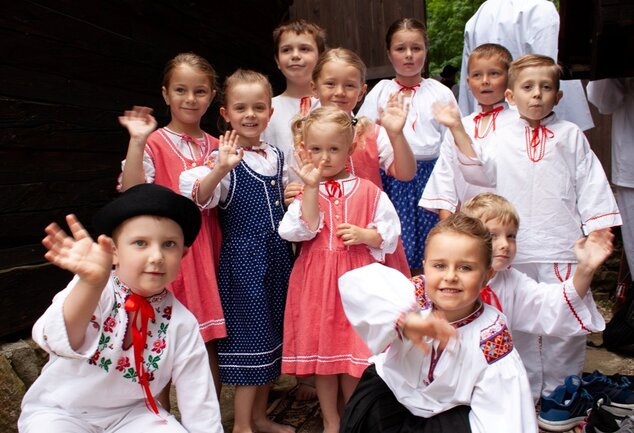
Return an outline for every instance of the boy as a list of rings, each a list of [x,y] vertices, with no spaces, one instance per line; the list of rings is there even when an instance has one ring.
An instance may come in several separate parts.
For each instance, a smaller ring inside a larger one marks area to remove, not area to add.
[[[468,137],[459,133],[459,121],[450,106],[438,111],[437,119],[451,129],[459,150],[459,165],[467,181],[496,188],[496,192],[512,202],[524,222],[517,235],[518,253],[512,265],[538,282],[555,283],[568,279],[576,266],[573,247],[577,239],[596,230],[621,225],[621,217],[603,169],[580,129],[572,123],[558,119],[552,110],[564,94],[559,89],[560,67],[549,57],[538,55],[526,55],[513,62],[509,70],[509,83],[505,95],[510,104],[517,106],[520,118],[495,133],[485,147],[476,141],[472,144]],[[540,346],[536,336],[515,332],[514,339],[527,367],[534,395],[552,392],[568,375],[579,373],[584,365],[586,340],[584,336],[567,338],[543,337]],[[470,170],[462,170],[467,164]]]
[[[286,80],[286,88],[283,93],[273,98],[272,103],[274,114],[262,136],[262,140],[275,146],[284,152],[284,158],[289,167],[298,166],[294,154],[294,144],[291,128],[291,120],[300,113],[306,113],[317,101],[312,95],[311,83],[313,70],[321,53],[325,52],[325,31],[317,25],[303,19],[295,19],[287,22],[276,28],[273,33],[273,39],[275,51],[274,55],[276,63]],[[293,170],[289,170],[289,178],[292,182],[298,180]]]
[[[510,52],[503,46],[496,44],[484,44],[477,47],[469,57],[467,82],[472,93],[477,98],[478,106],[476,111],[461,119],[465,132],[471,139],[483,142],[490,137],[492,132],[503,127],[517,117],[517,113],[509,108],[503,95],[507,87],[508,69],[512,60]],[[467,183],[457,165],[456,149],[451,135],[447,134],[441,148],[441,153],[422,195],[418,205],[430,211],[438,213],[441,219],[456,211],[462,203],[478,193],[492,189]]]
[[[95,243],[73,214],[66,217],[73,238],[54,223],[47,227],[43,245],[49,250],[44,256],[54,264],[76,274],[68,287],[56,295],[51,305],[33,327],[33,339],[51,355],[40,376],[25,395],[18,427],[21,432],[84,432],[89,431],[116,432],[222,432],[219,409],[205,348],[194,317],[165,287],[177,276],[181,260],[195,239],[201,224],[200,212],[193,202],[158,184],[141,184],[129,189],[99,211],[93,221],[98,237]],[[155,397],[171,380],[176,387],[182,425],[155,401]]]

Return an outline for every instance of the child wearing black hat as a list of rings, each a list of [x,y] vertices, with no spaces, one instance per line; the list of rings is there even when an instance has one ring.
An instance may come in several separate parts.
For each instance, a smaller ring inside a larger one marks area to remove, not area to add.
[[[96,243],[73,214],[66,217],[72,238],[54,223],[45,229],[47,235],[42,242],[48,251],[45,256],[51,263],[77,274],[68,286],[55,296],[51,305],[33,327],[33,339],[51,355],[40,376],[25,395],[18,427],[21,432],[84,432],[88,431],[117,432],[222,432],[219,407],[203,342],[194,316],[164,287],[177,276],[181,260],[195,239],[201,224],[200,212],[191,201],[158,184],[142,184],[131,188],[99,211],[93,221],[98,237]],[[157,403],[155,397],[171,380],[176,388],[182,425]]]

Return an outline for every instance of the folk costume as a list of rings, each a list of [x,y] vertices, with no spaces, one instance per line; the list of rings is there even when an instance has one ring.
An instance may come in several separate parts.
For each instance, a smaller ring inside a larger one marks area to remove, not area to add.
[[[303,243],[291,275],[284,322],[284,343],[282,369],[283,373],[298,375],[318,374],[322,375],[343,374],[359,377],[368,365],[368,359],[371,353],[349,324],[342,307],[338,289],[338,278],[347,271],[378,261],[383,261],[386,254],[395,251],[400,229],[396,212],[386,195],[370,181],[352,175],[345,179],[322,182],[319,189],[320,222],[316,231],[310,230],[303,220],[301,214],[302,193],[291,204],[279,228],[280,235],[286,240]],[[363,244],[346,246],[340,237],[336,236],[337,225],[347,222],[363,228],[376,228],[384,241],[378,249]]]

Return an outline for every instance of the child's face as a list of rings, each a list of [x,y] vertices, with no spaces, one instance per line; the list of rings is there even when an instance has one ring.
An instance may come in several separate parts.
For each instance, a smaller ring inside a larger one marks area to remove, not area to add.
[[[279,41],[279,47],[275,57],[277,65],[285,77],[287,81],[300,85],[308,85],[311,81],[312,74],[318,59],[319,54],[317,45],[313,36],[308,33],[303,33],[297,34],[293,31],[287,31],[282,34]]]
[[[526,68],[520,71],[514,84],[512,89],[507,89],[506,96],[510,104],[516,105],[519,113],[533,127],[539,126],[540,121],[551,113],[553,108],[559,101],[563,95],[562,91],[557,89],[557,84],[550,68],[545,66],[541,67],[532,67]]]
[[[397,79],[401,78],[420,77],[424,66],[426,55],[426,51],[425,42],[423,36],[419,31],[411,30],[401,30],[394,33],[391,40],[390,48],[387,53],[390,61],[396,73]]]
[[[226,106],[220,108],[220,113],[223,117],[239,135],[239,144],[245,147],[257,146],[260,142],[260,135],[267,126],[273,111],[271,104],[271,97],[267,89],[261,83],[241,83],[230,88],[226,97]]]
[[[333,60],[324,64],[317,81],[313,83],[313,89],[322,106],[337,106],[347,113],[351,113],[366,91],[367,85],[361,81],[361,73],[356,67],[344,62]]]
[[[163,87],[162,92],[165,102],[170,108],[172,122],[182,125],[199,125],[201,119],[209,107],[216,93],[211,87],[209,78],[205,73],[193,68],[186,64],[179,64],[172,72],[168,87]]]
[[[323,160],[322,179],[339,179],[345,177],[347,173],[345,169],[349,156],[352,152],[353,148],[349,138],[346,134],[342,134],[340,129],[336,125],[329,122],[315,122],[307,129],[302,145],[314,166],[318,167]]]
[[[468,86],[475,98],[482,107],[483,111],[487,111],[491,109],[493,105],[504,100],[505,92],[507,88],[508,74],[507,68],[504,65],[495,55],[490,57],[474,57],[469,62],[469,71],[467,79]]]
[[[516,244],[517,226],[512,222],[504,224],[500,218],[488,220],[485,224],[492,236],[492,247],[493,251],[492,260],[492,267],[495,272],[504,270],[510,267],[516,253]]]
[[[447,320],[451,322],[462,319],[472,313],[480,296],[480,291],[485,285],[491,274],[491,270],[486,265],[486,252],[481,242],[477,239],[463,234],[448,232],[435,234],[427,243],[424,265],[425,283],[425,290],[435,308],[445,313]]]
[[[113,262],[116,268],[116,273],[120,280],[136,294],[146,297],[161,293],[165,287],[175,279],[178,273],[181,261],[187,250],[185,246],[182,229],[176,222],[168,218],[142,215],[124,221],[116,230],[115,243],[113,254]]]

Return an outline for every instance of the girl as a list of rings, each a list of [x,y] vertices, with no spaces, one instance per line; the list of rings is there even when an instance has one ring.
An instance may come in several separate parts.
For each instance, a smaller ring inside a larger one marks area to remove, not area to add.
[[[403,134],[403,128],[407,114],[407,107],[403,108],[403,102],[396,93],[389,98],[387,108],[380,113],[381,126],[375,125],[366,118],[355,118],[356,146],[347,163],[348,171],[355,175],[372,181],[380,188],[382,188],[379,172],[381,168],[390,175],[402,180],[410,180],[415,173],[415,166],[412,152]],[[367,87],[365,83],[366,67],[358,55],[350,50],[342,48],[329,49],[321,56],[313,72],[313,88],[322,106],[335,106],[340,108],[352,117],[352,112],[358,102],[362,99]],[[410,272],[400,240],[395,254],[386,256],[386,264],[399,270],[409,277]]]
[[[122,192],[140,183],[157,183],[179,192],[179,176],[182,171],[201,165],[208,159],[212,150],[217,147],[217,139],[205,133],[200,126],[201,119],[210,105],[216,93],[216,73],[207,60],[193,53],[181,53],[169,61],[164,69],[162,92],[166,105],[170,108],[171,120],[167,126],[154,131],[157,124],[148,107],[135,107],[119,118],[119,123],[129,130],[130,138],[126,159],[122,164],[123,170],[119,186]],[[206,343],[217,392],[220,393],[220,386],[215,340],[226,336],[225,322],[219,297],[216,276],[217,260],[220,242],[220,232],[216,211],[204,210],[201,230],[188,255],[183,259],[179,275],[168,288],[198,319],[201,335]]]
[[[432,114],[432,103],[439,101],[456,102],[450,89],[433,79],[423,79],[421,75],[425,62],[427,43],[426,31],[423,24],[412,18],[403,18],[393,23],[389,28],[386,35],[387,53],[396,73],[395,79],[380,81],[367,96],[358,114],[379,121],[381,109],[385,107],[394,93],[404,96],[411,106],[403,132],[416,160],[416,174],[414,180],[406,182],[382,174],[384,189],[395,205],[403,226],[402,238],[409,266],[414,269],[420,268],[424,252],[424,241],[428,232],[438,221],[437,215],[419,208],[417,204],[423,190],[440,152],[440,147],[447,130],[435,121]]]
[[[227,338],[218,341],[220,376],[222,383],[236,384],[234,433],[269,432],[293,432],[292,428],[274,423],[266,417],[267,398],[270,386],[280,374],[282,350],[282,324],[287,287],[292,263],[292,252],[289,244],[277,235],[278,225],[283,215],[283,191],[285,180],[285,166],[282,152],[260,140],[260,135],[267,125],[273,111],[271,107],[272,89],[266,77],[256,72],[245,70],[238,70],[226,79],[223,91],[225,98],[220,114],[233,130],[220,137],[219,149],[205,165],[183,172],[180,178],[181,193],[192,198],[203,210],[218,206],[223,238],[220,256],[219,277],[219,290],[227,322]]]
[[[280,225],[279,232],[284,239],[303,243],[291,276],[285,316],[283,372],[300,376],[315,374],[315,381],[326,433],[337,433],[339,428],[338,395],[342,393],[344,402],[348,400],[366,366],[370,352],[351,327],[344,315],[338,293],[337,279],[346,271],[377,261],[382,261],[385,255],[395,250],[400,229],[396,212],[386,195],[370,181],[350,174],[345,168],[353,151],[354,127],[348,114],[335,107],[321,107],[311,112],[306,118],[294,121],[293,128],[301,138],[301,151],[298,155],[301,169],[295,171],[304,183],[303,191],[290,206]]]
[[[373,358],[374,364],[366,370],[347,407],[342,422],[342,433],[377,433],[398,431],[475,433],[514,432],[537,433],[535,411],[525,370],[518,354],[514,348],[504,315],[494,308],[480,302],[480,292],[492,273],[491,237],[486,227],[478,220],[458,212],[441,222],[430,231],[426,242],[423,292],[416,293],[411,282],[393,270],[374,264],[348,272],[339,280],[341,297],[346,313],[352,324],[377,356]],[[423,301],[422,312],[416,297]]]

